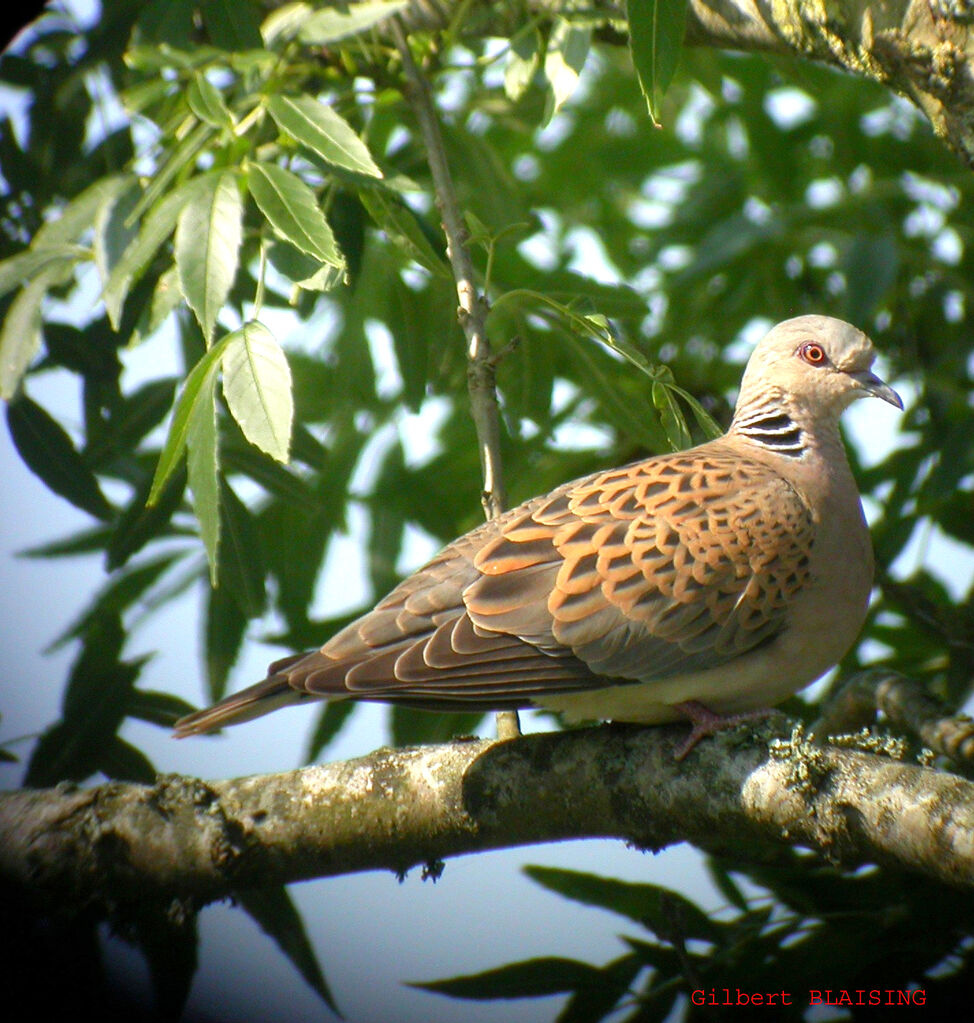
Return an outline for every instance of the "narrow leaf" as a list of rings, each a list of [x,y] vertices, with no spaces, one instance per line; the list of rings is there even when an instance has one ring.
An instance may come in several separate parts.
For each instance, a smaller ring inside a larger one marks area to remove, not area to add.
[[[60,264],[67,261],[74,262],[90,258],[91,254],[90,250],[82,246],[66,242],[44,245],[35,245],[0,262],[0,296],[22,286],[33,277],[43,271],[52,264]]]
[[[43,408],[22,394],[7,406],[7,421],[14,444],[25,463],[52,491],[82,510],[103,521],[111,518],[113,509],[101,491],[97,480],[76,449],[69,435]]]
[[[319,206],[312,190],[296,174],[274,164],[250,162],[247,168],[248,187],[257,204],[275,230],[284,238],[300,249],[328,264],[342,268],[344,263],[333,234]]]
[[[670,388],[659,381],[654,381],[652,387],[652,398],[659,415],[661,423],[671,446],[674,451],[683,450],[691,445],[692,439],[684,418]]]
[[[675,72],[684,38],[686,22],[687,0],[627,0],[627,11],[630,33],[630,47],[641,90],[645,97],[653,123],[658,125],[661,99]]]
[[[208,559],[211,583],[216,586],[218,575],[218,550],[220,535],[219,495],[218,482],[218,440],[215,395],[216,373],[210,373],[194,401],[189,417],[186,436],[188,481],[192,496],[193,506]]]
[[[298,40],[309,45],[323,45],[357,34],[400,11],[408,5],[408,0],[365,0],[348,6],[347,10],[343,11],[333,8],[324,8],[312,14],[301,23],[298,33]]]
[[[168,194],[155,205],[144,219],[139,233],[127,247],[112,270],[103,292],[103,297],[112,326],[117,329],[120,325],[122,306],[133,284],[140,278],[160,247],[173,231],[183,208],[195,198],[196,194],[210,187],[209,174],[191,179]]]
[[[70,277],[78,258],[74,254],[61,256],[48,262],[29,283],[24,286],[11,303],[0,329],[0,399],[9,400],[16,394],[20,382],[41,346],[42,304],[49,289]]]
[[[228,336],[222,362],[224,394],[231,413],[250,442],[280,462],[288,461],[293,414],[293,405],[290,370],[284,352],[270,331],[262,323],[251,321]]]
[[[544,65],[544,73],[552,90],[553,102],[548,112],[549,120],[573,94],[578,83],[591,43],[591,30],[574,25],[566,19],[557,19],[549,40]]]
[[[227,171],[215,176],[207,176],[207,188],[198,192],[180,213],[175,233],[175,256],[181,288],[201,327],[206,343],[210,343],[217,317],[225,302],[237,270],[242,234],[243,206],[235,172]]]
[[[229,484],[221,476],[220,485],[220,504],[222,532],[221,583],[247,618],[259,616],[264,610],[266,605],[265,568],[260,537],[254,517]]]
[[[207,594],[206,616],[204,633],[205,661],[207,676],[207,690],[210,701],[215,702],[224,697],[230,670],[237,660],[245,635],[248,618],[229,589],[225,571],[221,585],[210,588]]]
[[[577,960],[558,957],[544,957],[518,962],[476,974],[423,983],[410,982],[409,986],[465,999],[484,1000],[550,996],[587,987],[599,978],[601,972],[595,967]]]
[[[220,340],[208,350],[189,374],[176,405],[167,438],[158,462],[148,500],[149,505],[155,504],[165,484],[176,468],[185,448],[191,419],[196,402],[201,400],[206,401],[205,389],[211,387],[229,336]]]
[[[315,956],[314,948],[307,935],[302,920],[285,886],[242,890],[237,893],[238,900],[246,911],[277,944],[307,982],[333,1012],[340,1015],[339,1011]]]
[[[220,91],[201,73],[197,73],[190,81],[186,94],[187,103],[198,119],[216,128],[232,128],[233,119]]]
[[[692,902],[679,894],[657,885],[627,882],[576,871],[529,865],[524,868],[526,874],[544,887],[587,905],[598,906],[623,915],[664,935],[675,930],[688,938],[714,941],[719,937],[720,927]]]
[[[316,153],[327,162],[354,172],[372,177],[382,177],[382,172],[375,163],[366,145],[352,127],[330,107],[308,96],[294,96],[276,95],[269,98],[267,107],[281,131]]]

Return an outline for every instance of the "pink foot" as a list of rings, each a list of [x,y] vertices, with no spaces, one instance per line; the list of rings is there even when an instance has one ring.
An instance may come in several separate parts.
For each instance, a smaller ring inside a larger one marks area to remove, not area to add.
[[[714,735],[718,732],[745,722],[766,718],[771,712],[770,708],[731,715],[722,715],[714,712],[698,701],[692,700],[675,704],[674,707],[688,718],[692,725],[690,733],[677,749],[674,755],[674,760],[681,761],[691,752],[701,739]]]

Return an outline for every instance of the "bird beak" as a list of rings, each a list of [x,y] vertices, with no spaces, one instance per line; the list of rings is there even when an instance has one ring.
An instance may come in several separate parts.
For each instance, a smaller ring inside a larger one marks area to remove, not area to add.
[[[902,411],[904,407],[901,397],[886,383],[870,371],[859,371],[848,374],[867,394],[881,399],[893,405]]]

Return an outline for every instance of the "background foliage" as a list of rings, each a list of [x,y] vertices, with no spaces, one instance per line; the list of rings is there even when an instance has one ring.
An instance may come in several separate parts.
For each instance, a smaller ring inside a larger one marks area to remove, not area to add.
[[[26,764],[25,785],[103,777],[151,781],[156,766],[120,732],[129,717],[168,727],[189,705],[154,681],[134,625],[192,588],[205,587],[204,700],[221,697],[243,644],[258,632],[291,649],[313,647],[380,596],[412,565],[410,537],[447,541],[479,522],[481,480],[466,393],[464,346],[426,163],[400,84],[400,62],[377,22],[401,3],[327,7],[126,0],[109,4],[89,26],[55,11],[41,17],[0,62],[12,114],[0,125],[0,379],[10,435],[25,464],[57,495],[88,514],[91,526],[29,553],[49,560],[99,552],[106,580],[70,629],[53,640],[77,649],[58,719],[37,740]],[[504,423],[504,474],[512,503],[588,471],[705,437],[709,415],[725,425],[750,339],[774,321],[809,310],[839,315],[869,331],[910,400],[897,442],[867,437],[883,455],[857,472],[872,514],[880,587],[866,632],[842,669],[879,661],[915,676],[955,707],[967,700],[974,671],[974,602],[967,564],[974,543],[971,300],[972,176],[933,137],[916,111],[881,88],[814,67],[708,51],[685,51],[667,93],[649,83],[654,129],[619,27],[568,6],[552,15],[465,5],[445,33],[411,37],[435,87],[448,156],[488,297]],[[662,1019],[691,984],[891,988],[921,983],[943,1004],[969,986],[970,900],[882,869],[848,877],[794,852],[757,867],[740,854],[711,865],[732,910],[718,923],[677,894],[572,872],[534,871],[535,881],[574,900],[615,910],[635,923],[626,954],[599,968],[571,960],[534,961],[438,986],[466,999],[570,993],[561,1019],[596,1019],[625,1004],[628,1019]],[[370,593],[340,618],[316,618],[313,599],[330,546],[355,516],[366,524]],[[243,906],[275,936],[326,1000],[331,998],[285,892],[244,899]],[[434,741],[477,727],[477,718],[389,711],[394,742]],[[34,399],[35,381],[54,372],[77,378],[84,419],[76,424]],[[192,955],[168,956],[143,939],[166,999],[177,1004],[190,981]],[[674,63],[673,27],[668,38],[634,32],[641,76]],[[320,756],[354,711],[347,704],[322,711],[307,756]],[[145,352],[163,371],[131,387],[125,365]],[[952,561],[945,572],[927,555],[948,543]],[[170,940],[185,951],[195,940],[191,927]],[[810,718],[815,708],[795,699],[789,709]]]

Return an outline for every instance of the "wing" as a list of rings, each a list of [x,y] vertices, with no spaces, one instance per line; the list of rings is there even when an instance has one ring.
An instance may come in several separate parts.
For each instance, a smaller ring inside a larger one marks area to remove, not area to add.
[[[676,455],[659,457],[569,483],[544,498],[535,499],[462,537],[393,591],[377,608],[339,633],[319,651],[295,662],[287,671],[289,685],[308,694],[406,702],[426,707],[507,707],[528,705],[534,697],[628,681],[645,681],[718,666],[772,639],[786,627],[789,602],[809,580],[809,555],[815,531],[811,515],[796,491],[769,467],[725,451],[718,442]]]
[[[798,493],[770,467],[726,451],[716,442],[676,455],[658,457],[568,485],[514,519],[478,550],[473,563],[482,576],[465,589],[464,598],[470,619],[483,630],[513,634],[545,651],[569,649],[596,676],[641,682],[719,666],[767,642],[786,628],[789,605],[797,592],[808,583],[815,522]]]

